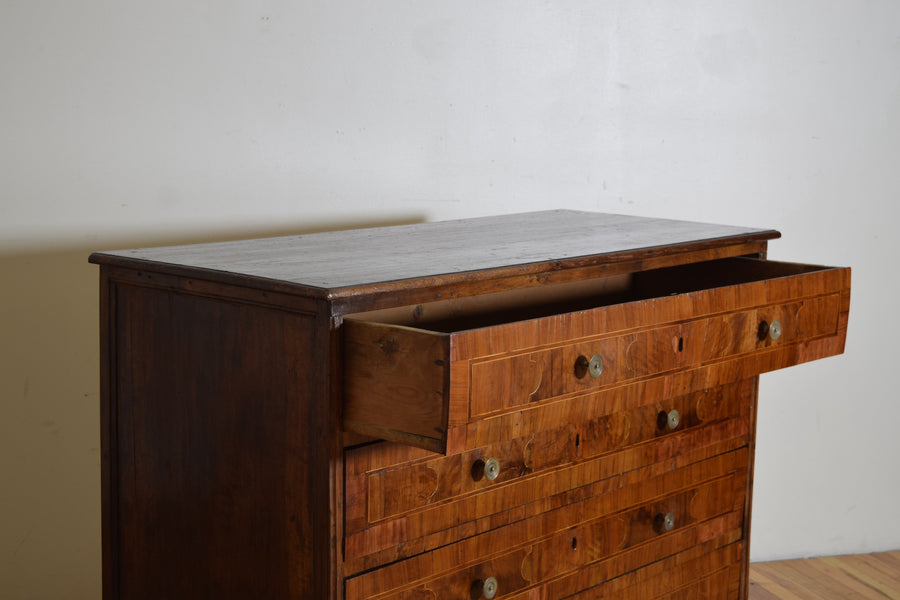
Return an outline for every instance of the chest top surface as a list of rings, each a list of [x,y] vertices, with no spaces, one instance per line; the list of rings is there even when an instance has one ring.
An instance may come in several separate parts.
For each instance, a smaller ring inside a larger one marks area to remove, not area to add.
[[[389,282],[405,282],[411,287],[428,285],[438,277],[451,282],[453,277],[475,272],[527,268],[531,274],[590,266],[623,259],[638,260],[655,256],[762,241],[779,237],[778,231],[623,215],[561,210],[260,239],[102,252],[91,255],[91,262],[229,281],[237,278],[263,286],[268,281],[305,289],[311,296],[338,297]]]

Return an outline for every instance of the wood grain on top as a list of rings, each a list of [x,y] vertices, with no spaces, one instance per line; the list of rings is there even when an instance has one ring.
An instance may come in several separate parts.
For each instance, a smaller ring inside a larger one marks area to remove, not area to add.
[[[645,255],[649,257],[701,248],[713,248],[780,237],[777,231],[611,214],[558,210],[512,215],[240,241],[103,252],[92,255],[91,262],[148,269],[182,275],[200,270],[210,279],[259,278],[320,291],[317,295],[340,297],[340,290],[402,280],[411,282],[493,269],[530,266],[530,273],[555,271]]]

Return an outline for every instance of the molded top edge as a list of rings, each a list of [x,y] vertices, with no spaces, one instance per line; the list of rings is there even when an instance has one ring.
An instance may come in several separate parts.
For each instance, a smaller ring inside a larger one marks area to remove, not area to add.
[[[410,286],[422,285],[427,280],[485,270],[542,265],[545,272],[612,261],[625,254],[639,258],[642,252],[655,255],[680,252],[699,243],[713,247],[779,238],[777,231],[613,214],[558,210],[509,215],[237,241],[92,253],[90,262],[194,276],[215,280],[242,278],[269,280],[306,289],[309,295],[335,297],[350,289],[358,295],[363,287],[408,280]]]

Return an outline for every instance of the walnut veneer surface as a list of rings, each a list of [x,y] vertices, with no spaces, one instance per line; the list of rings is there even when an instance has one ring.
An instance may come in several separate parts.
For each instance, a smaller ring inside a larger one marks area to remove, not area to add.
[[[757,386],[760,373],[843,352],[849,306],[850,270],[765,261],[767,241],[780,235],[774,231],[570,211],[549,212],[228,243],[96,253],[90,259],[101,266],[103,580],[105,600],[132,598],[436,599],[447,598],[746,598]]]

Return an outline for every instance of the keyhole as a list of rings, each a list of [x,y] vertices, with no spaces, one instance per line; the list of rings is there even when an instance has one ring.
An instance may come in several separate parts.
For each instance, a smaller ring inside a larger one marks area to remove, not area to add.
[[[768,335],[769,331],[769,325],[767,321],[763,320],[759,324],[757,332],[758,340],[760,341],[764,341]]]
[[[573,537],[572,539],[571,546],[573,551],[577,550],[578,540],[577,542],[577,537]]]
[[[678,341],[678,345],[677,348],[678,352],[682,352],[683,350],[683,337],[679,337]]]
[[[576,448],[580,446],[580,434],[576,434],[575,443]]]

